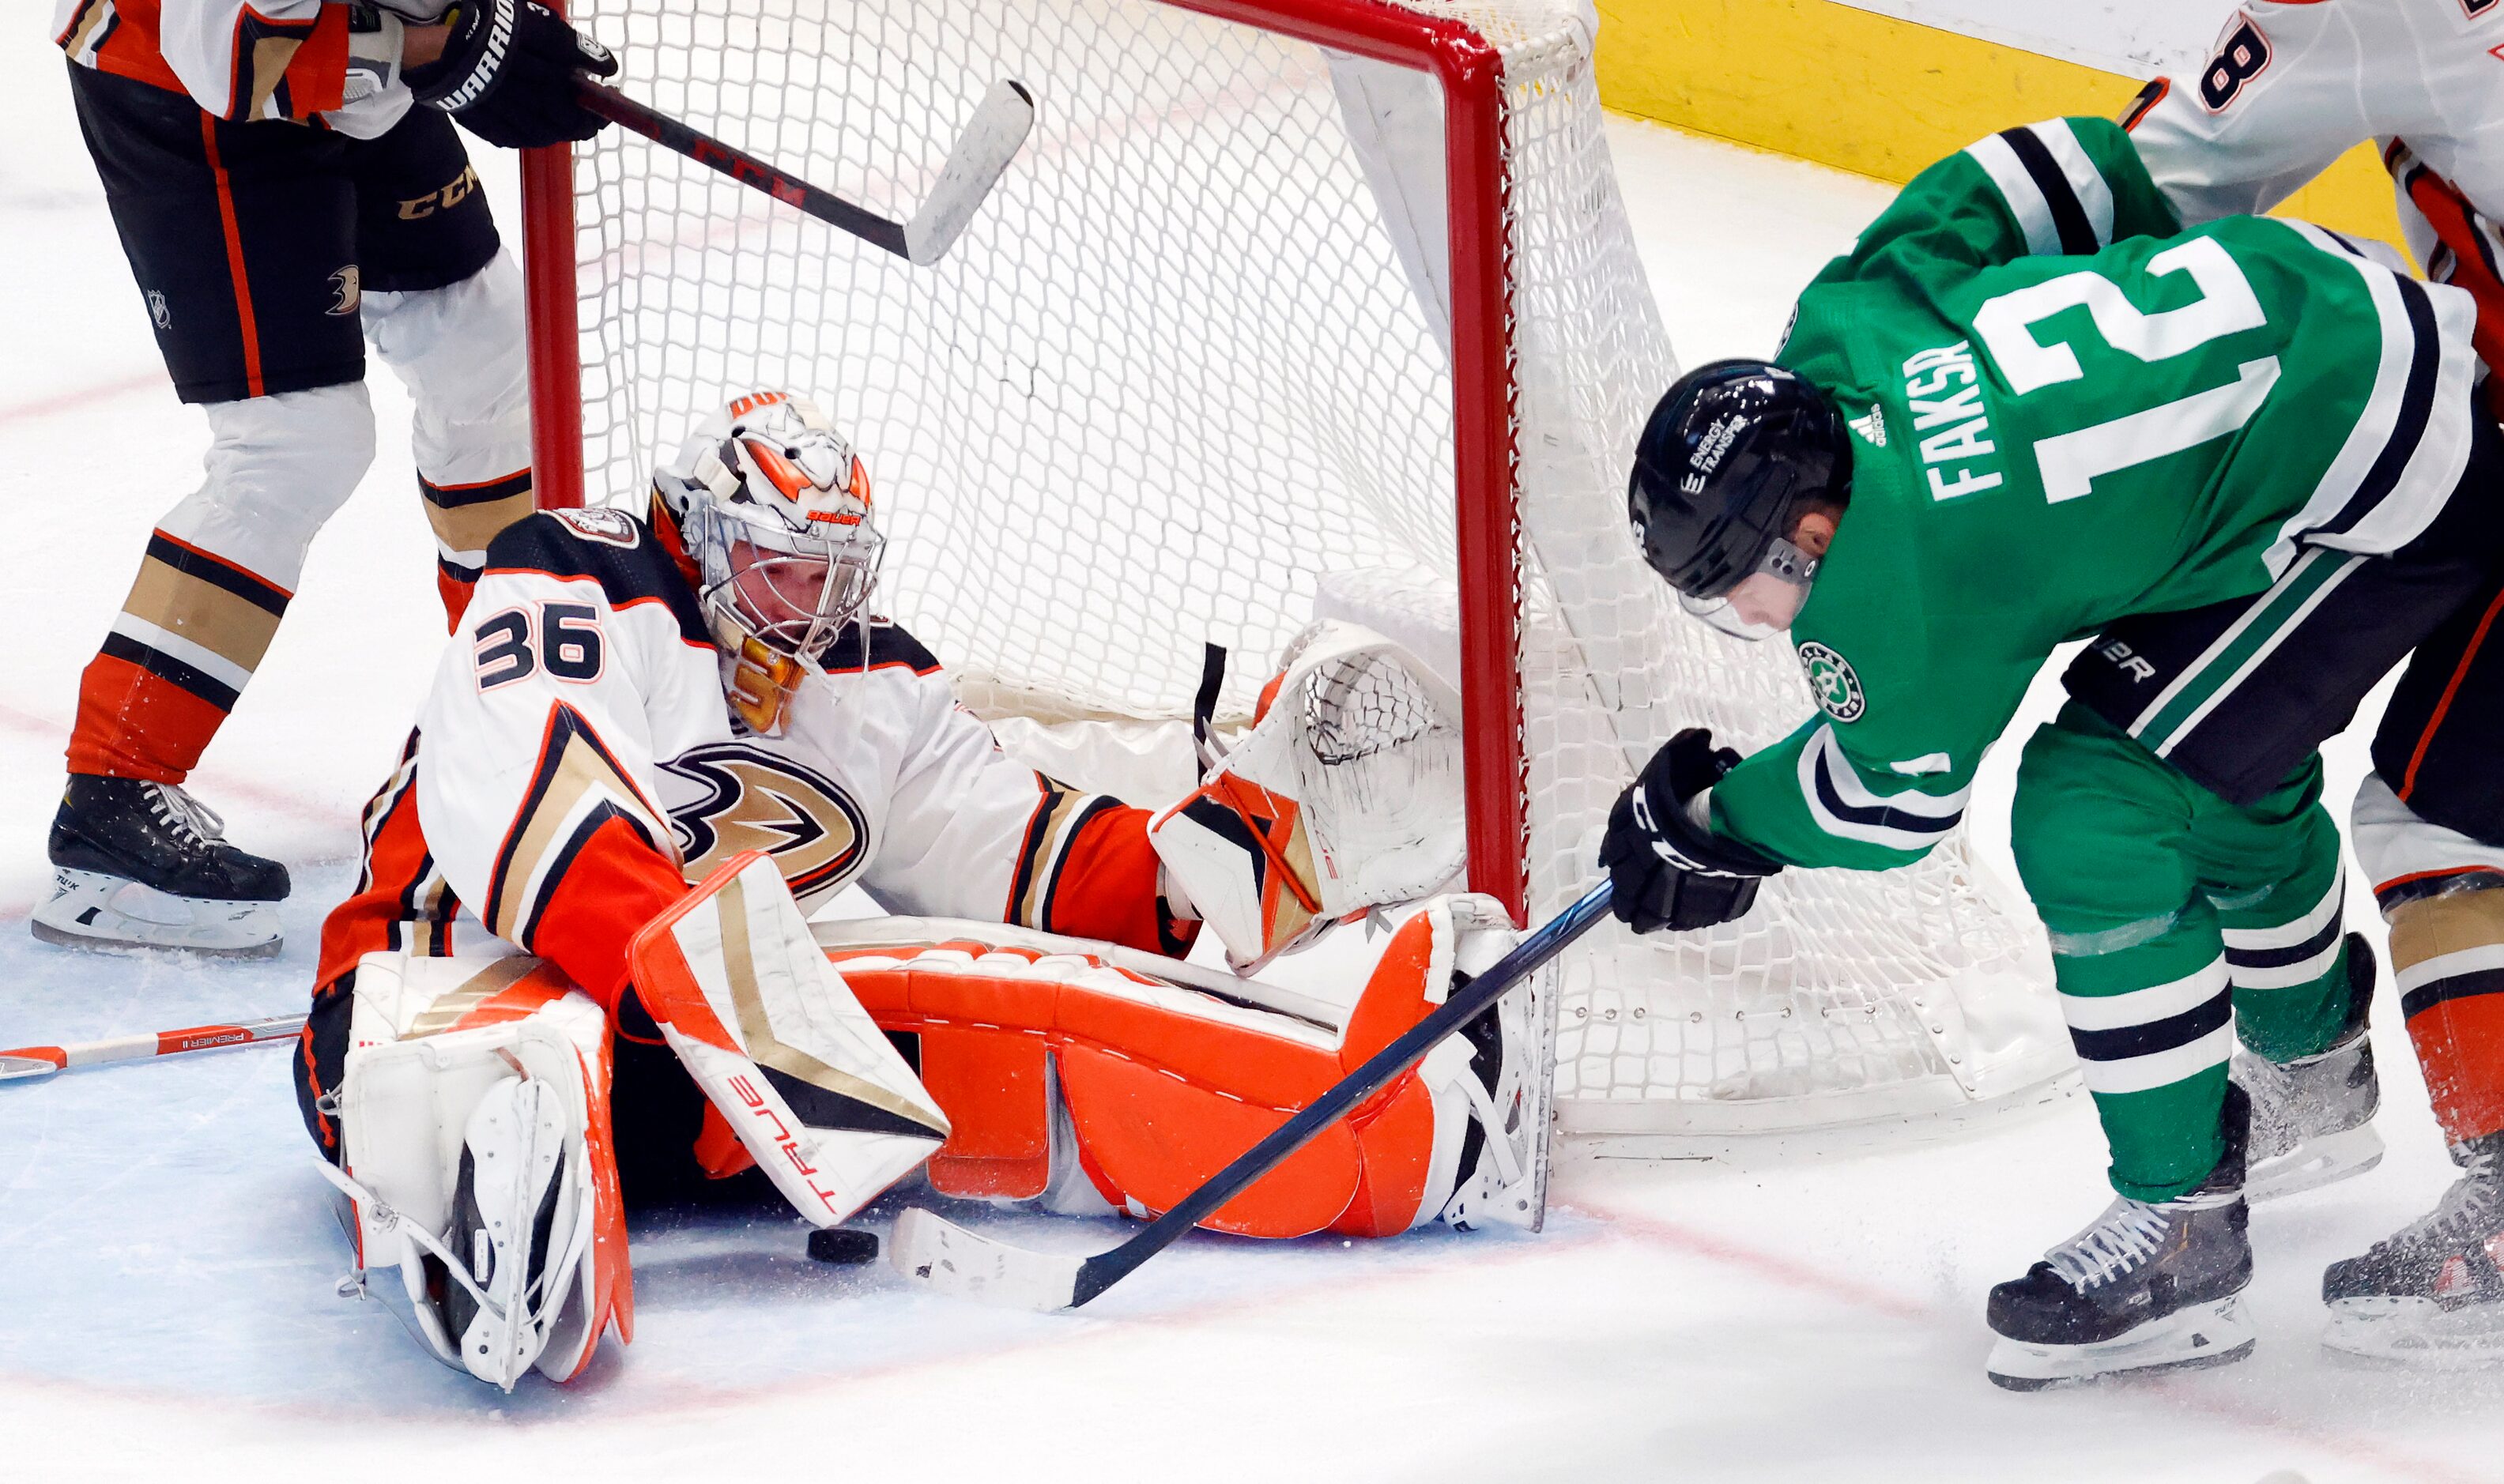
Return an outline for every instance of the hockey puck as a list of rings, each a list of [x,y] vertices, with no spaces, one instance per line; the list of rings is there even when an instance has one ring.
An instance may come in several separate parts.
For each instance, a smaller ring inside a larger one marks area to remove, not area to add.
[[[880,1252],[879,1237],[872,1231],[851,1226],[813,1229],[808,1238],[808,1255],[815,1261],[845,1265],[857,1265],[875,1261]]]

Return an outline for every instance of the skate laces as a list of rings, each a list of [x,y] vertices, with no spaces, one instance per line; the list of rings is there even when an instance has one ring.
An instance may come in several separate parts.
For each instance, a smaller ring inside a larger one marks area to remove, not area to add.
[[[2173,1224],[2165,1212],[2155,1205],[2124,1197],[2116,1200],[2096,1222],[2045,1255],[2045,1262],[2073,1288],[2084,1290],[2111,1281],[2139,1261],[2155,1254]]]
[[[2398,1234],[2394,1241],[2404,1243],[2418,1240],[2448,1242],[2494,1232],[2504,1222],[2504,1141],[2489,1141],[2470,1146],[2462,1176],[2446,1191],[2433,1211]]]
[[[152,811],[170,828],[193,842],[204,846],[223,840],[223,821],[220,815],[177,785],[152,782],[150,788]]]

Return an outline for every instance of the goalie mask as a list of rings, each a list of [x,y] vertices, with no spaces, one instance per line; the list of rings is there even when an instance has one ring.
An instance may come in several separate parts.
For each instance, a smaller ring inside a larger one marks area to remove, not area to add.
[[[812,401],[781,391],[743,396],[701,425],[677,461],[654,474],[655,524],[674,528],[710,631],[724,654],[724,684],[733,707],[752,732],[777,733],[788,699],[862,608],[872,591],[885,541],[872,523],[871,486],[865,467],[848,441]]]

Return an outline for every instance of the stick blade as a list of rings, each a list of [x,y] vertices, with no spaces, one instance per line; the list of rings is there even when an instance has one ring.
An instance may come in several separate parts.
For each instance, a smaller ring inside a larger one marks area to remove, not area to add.
[[[888,1243],[889,1263],[909,1280],[955,1296],[996,1306],[1039,1312],[1056,1312],[1076,1307],[1083,1258],[1034,1252],[984,1237],[922,1208],[909,1208],[899,1217]]]
[[[0,1053],[0,1082],[48,1078],[64,1069],[68,1062],[57,1048],[28,1048],[21,1051]]]
[[[904,228],[907,258],[918,266],[935,263],[954,246],[1022,146],[1032,126],[1034,112],[1031,93],[1023,84],[1003,79],[993,85],[956,144],[930,195]]]

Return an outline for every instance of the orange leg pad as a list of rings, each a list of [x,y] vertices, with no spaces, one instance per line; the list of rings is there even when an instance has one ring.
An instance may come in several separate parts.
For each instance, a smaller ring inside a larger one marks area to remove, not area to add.
[[[1062,1087],[1079,1138],[1096,1165],[1115,1187],[1154,1211],[1169,1209],[1292,1114],[1287,1110],[1260,1107],[1175,1078],[1157,1068],[1090,1047],[1071,1047],[1061,1054]],[[1201,1225],[1244,1235],[1289,1238],[1328,1227],[1346,1211],[1359,1190],[1361,1156],[1356,1135],[1342,1122],[1309,1143]]]
[[[933,1187],[952,1196],[1031,1199],[1044,1193],[1050,1179],[1049,1096],[1046,1069],[1049,1049],[1042,1037],[1004,1030],[933,1026],[921,1032],[921,1074],[924,1087],[950,1120],[952,1135],[925,1169]]]
[[[932,1182],[949,1194],[1040,1195],[1050,1173],[1042,1061],[1046,1050],[1058,1054],[1061,1086],[1088,1172],[1108,1199],[1162,1211],[1171,1206],[1425,1012],[1415,966],[1377,975],[1356,1017],[1370,1031],[1364,1051],[1304,1023],[1169,985],[1081,956],[969,941],[915,947],[831,950],[830,958],[882,1029],[922,1035],[923,1083],[951,1119],[952,1141],[931,1163]],[[1328,1228],[1375,1236],[1407,1228],[1423,1195],[1434,1134],[1432,1097],[1410,1073],[1220,1211],[1207,1225],[1247,1235],[1295,1236]]]

